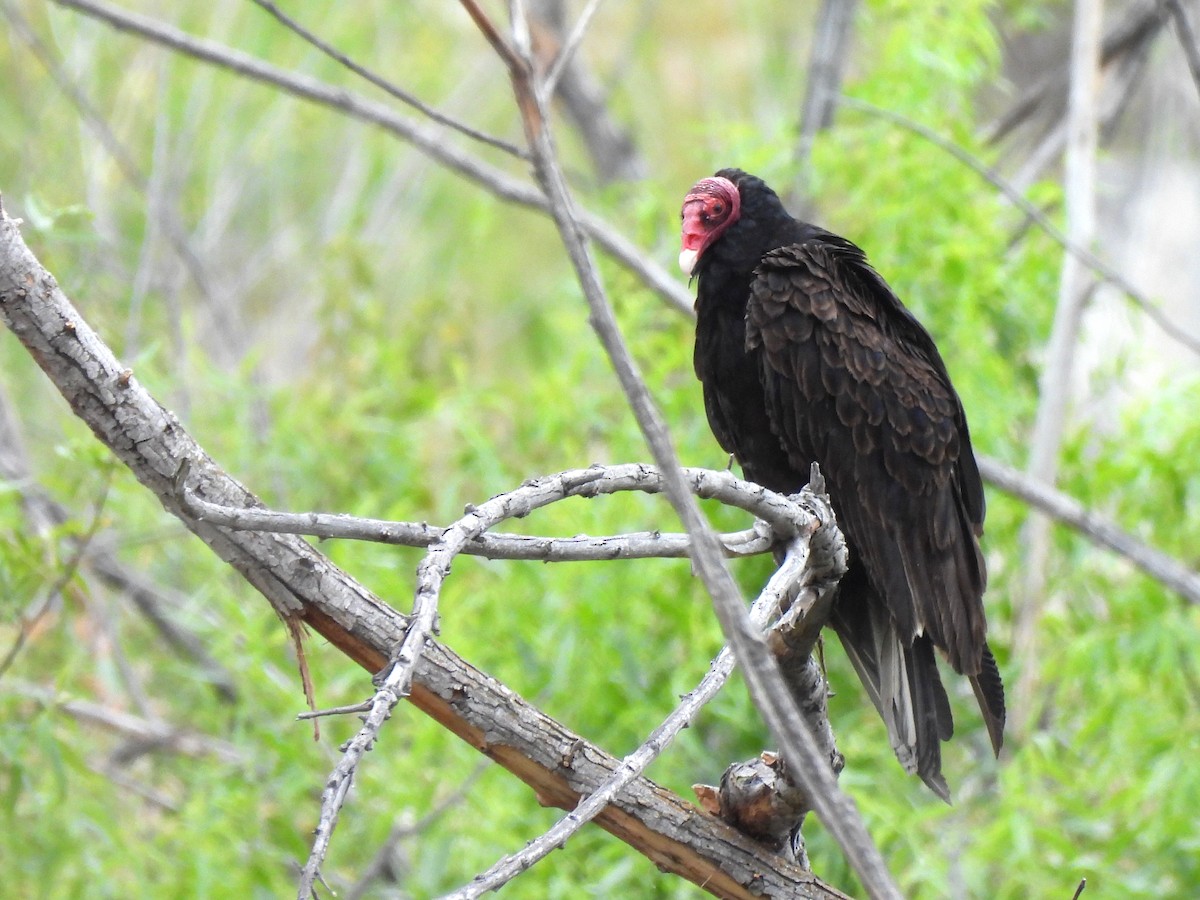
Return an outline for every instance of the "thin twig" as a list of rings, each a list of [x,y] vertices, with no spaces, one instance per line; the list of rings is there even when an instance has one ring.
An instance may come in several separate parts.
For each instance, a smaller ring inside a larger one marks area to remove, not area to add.
[[[321,52],[393,97],[417,110],[433,121],[452,129],[472,139],[501,150],[520,159],[527,160],[528,154],[512,143],[488,134],[441,112],[427,105],[417,97],[351,59],[279,9],[277,5],[269,0],[251,0],[286,27]]]
[[[963,148],[924,125],[898,113],[843,94],[839,100],[840,104],[888,121],[914,133],[944,150],[994,186],[1012,203],[1041,228],[1046,235],[1107,282],[1122,292],[1150,318],[1167,335],[1196,354],[1200,354],[1200,337],[1191,334],[1173,322],[1160,307],[1139,291],[1120,273],[1089,250],[1071,240],[1035,205],[1028,200],[1002,175]]]
[[[321,808],[312,848],[300,877],[297,897],[303,900],[314,894],[315,883],[321,877],[320,868],[327,852],[340,813],[364,754],[373,748],[383,724],[400,701],[409,694],[415,669],[425,645],[436,625],[438,590],[454,555],[451,537],[432,545],[418,572],[418,586],[408,627],[372,700],[362,728],[346,745],[341,758],[327,781],[322,794]],[[470,528],[460,526],[458,530],[462,534]],[[430,560],[440,561],[443,556],[446,560],[440,565]]]
[[[533,43],[533,35],[526,0],[508,0],[507,4],[509,12],[510,30],[510,40],[505,43],[512,48],[516,58],[520,61],[518,68],[532,73],[535,63]],[[477,24],[487,19],[486,13],[481,17],[471,14]],[[511,71],[515,71],[511,60],[504,60]],[[473,1],[471,5],[479,12],[483,12]],[[503,51],[498,51],[503,59]]]
[[[372,749],[384,721],[389,718],[393,709],[408,692],[411,682],[412,670],[393,664],[372,700],[362,728],[344,747],[342,756],[327,781],[323,791],[320,814],[310,854],[300,874],[298,900],[304,900],[315,895],[315,883],[321,878],[320,867],[327,852],[338,817],[354,779],[358,766],[366,752]],[[428,612],[414,639],[418,650],[422,649],[432,623]],[[408,643],[414,633],[411,626],[402,639],[402,645]]]
[[[547,104],[555,89],[564,70],[574,56],[603,0],[589,0],[577,19],[571,31],[563,42],[539,86],[542,95],[540,99],[543,104]]]
[[[645,178],[649,165],[638,151],[631,132],[615,118],[608,102],[610,92],[589,67],[586,60],[575,50],[599,5],[599,0],[590,0],[568,35],[567,4],[564,0],[531,0],[527,3],[535,62],[548,75],[540,84],[543,105],[549,107],[551,96],[558,100],[580,136],[590,158],[599,183],[606,184],[616,181],[634,181]]]
[[[179,53],[221,67],[252,80],[277,87],[289,94],[336,110],[349,117],[373,124],[411,144],[416,150],[502,200],[547,213],[550,205],[543,193],[446,141],[443,130],[418,124],[387,107],[311,77],[289,72],[213,41],[198,38],[150,18],[132,13],[98,0],[52,0],[56,3],[102,21],[113,27],[167,47]],[[692,315],[693,300],[680,282],[631,241],[595,214],[581,211],[578,220],[600,247],[675,310]]]
[[[491,47],[510,71],[516,71],[522,69],[526,63],[516,53],[501,34],[486,13],[475,2],[461,2],[462,6]]]
[[[340,812],[362,758],[375,744],[383,724],[401,699],[408,696],[414,674],[425,646],[436,627],[439,594],[454,559],[469,541],[505,519],[528,512],[569,495],[570,491],[595,478],[595,473],[584,470],[574,479],[543,479],[494,498],[472,509],[449,527],[429,548],[417,570],[417,581],[412,611],[406,631],[381,677],[377,676],[378,688],[362,728],[347,745],[323,792],[321,810],[312,849],[300,877],[297,898],[304,900],[311,894]]]
[[[324,717],[347,715],[371,711],[371,700],[356,704],[315,710],[304,711],[296,715],[297,720],[305,720]]]

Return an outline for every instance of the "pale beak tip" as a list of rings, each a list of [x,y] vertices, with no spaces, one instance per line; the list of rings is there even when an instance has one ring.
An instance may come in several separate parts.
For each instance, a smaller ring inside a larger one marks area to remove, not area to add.
[[[699,254],[698,250],[692,249],[683,249],[679,255],[679,265],[685,275],[692,276]]]

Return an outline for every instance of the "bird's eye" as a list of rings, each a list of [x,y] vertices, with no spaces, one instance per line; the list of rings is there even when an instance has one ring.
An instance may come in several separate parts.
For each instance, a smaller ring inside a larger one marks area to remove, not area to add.
[[[712,211],[714,215],[721,215],[724,211],[724,206],[722,202],[718,202],[713,205]]]

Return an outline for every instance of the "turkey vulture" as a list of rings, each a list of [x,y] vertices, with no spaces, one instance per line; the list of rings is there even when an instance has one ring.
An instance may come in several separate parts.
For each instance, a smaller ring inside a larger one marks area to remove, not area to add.
[[[984,519],[984,496],[963,409],[931,337],[850,241],[788,215],[776,194],[760,179],[737,169],[724,169],[693,186],[683,203],[681,268],[698,281],[694,367],[702,386],[708,420],[720,445],[736,457],[748,479],[778,492],[795,493],[807,483],[811,461],[819,463],[849,551],[849,567],[835,594],[830,621],[884,722],[899,761],[948,803],[950,793],[942,775],[940,742],[950,739],[954,723],[935,657],[935,647],[972,685],[996,753],[1001,747],[1005,714],[1003,683],[987,642],[982,596],[987,575],[978,542]]]

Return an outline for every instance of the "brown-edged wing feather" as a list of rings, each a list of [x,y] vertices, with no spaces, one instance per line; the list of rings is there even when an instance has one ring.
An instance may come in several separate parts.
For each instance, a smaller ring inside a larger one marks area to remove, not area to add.
[[[932,762],[929,737],[949,734],[948,709],[928,644],[941,650],[956,670],[972,678],[994,743],[998,749],[1004,714],[1000,677],[986,645],[982,595],[987,575],[977,541],[985,514],[982,489],[962,408],[933,342],[851,243],[826,232],[814,238],[766,253],[752,282],[746,322],[747,348],[759,356],[762,387],[772,428],[799,472],[815,459],[822,467],[834,506],[854,557],[862,567],[857,597],[838,601],[844,612],[835,624],[889,726],[895,744],[919,732],[913,756]]]

